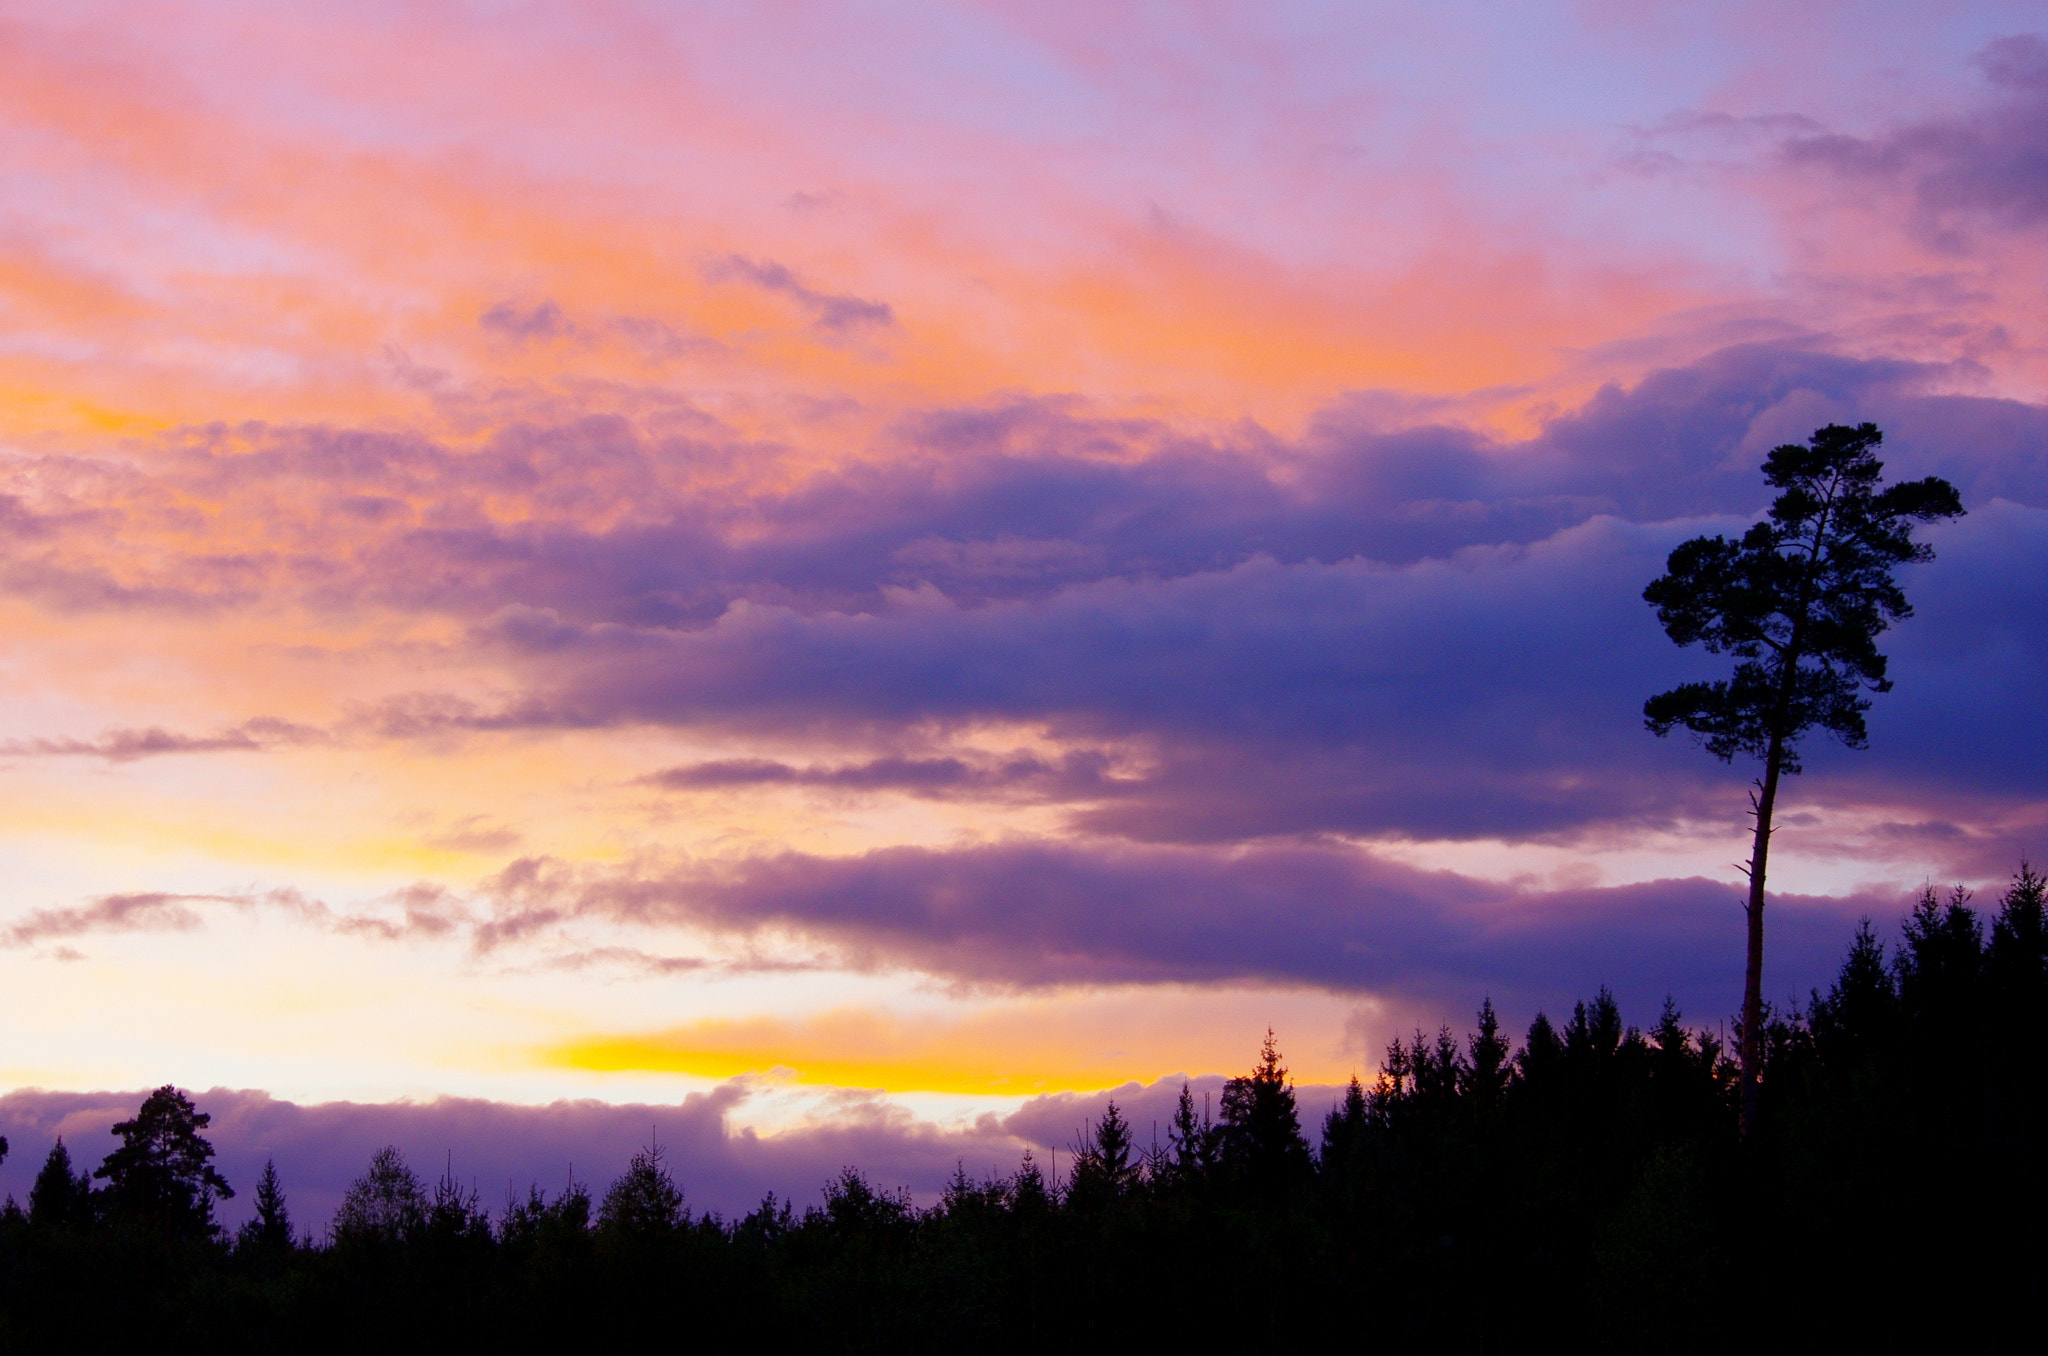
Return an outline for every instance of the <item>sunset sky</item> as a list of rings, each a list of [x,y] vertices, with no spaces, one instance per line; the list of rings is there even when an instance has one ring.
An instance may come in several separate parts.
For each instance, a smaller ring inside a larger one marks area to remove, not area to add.
[[[1642,698],[1717,662],[1670,646],[1639,594],[1677,541],[1760,513],[1762,454],[1827,422],[1879,422],[1893,473],[1950,477],[1970,515],[1931,531],[1865,753],[1815,742],[1781,812],[1766,990],[1782,1002],[1823,981],[1861,914],[1888,928],[1925,883],[1992,889],[2048,837],[2048,49],[2038,3],[1264,3],[90,3],[0,8],[0,1114],[29,1173],[51,1126],[82,1136],[129,1092],[172,1081],[231,1106],[361,1104],[438,1152],[558,1101],[618,1105],[629,1137],[665,1106],[708,1158],[751,1144],[747,1186],[900,1149],[906,1182],[956,1153],[1062,1141],[1082,1094],[1243,1070],[1270,1025],[1304,1086],[1370,1074],[1395,1033],[1465,1024],[1486,994],[1518,1025],[1609,983],[1640,1021],[1667,995],[1708,1025],[1737,1005],[1747,770],[1643,731]],[[558,1106],[565,1145],[610,1113]]]

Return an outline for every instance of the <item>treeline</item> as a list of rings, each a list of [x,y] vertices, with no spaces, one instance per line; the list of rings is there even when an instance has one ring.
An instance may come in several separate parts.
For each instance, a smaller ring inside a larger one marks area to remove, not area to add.
[[[1254,1069],[1228,1084],[1212,1118],[1185,1089],[1163,1143],[1140,1146],[1112,1103],[1055,1183],[1029,1155],[1006,1177],[956,1176],[929,1209],[847,1168],[808,1209],[771,1196],[739,1220],[693,1212],[654,1147],[602,1192],[532,1190],[493,1213],[450,1175],[425,1183],[394,1148],[376,1154],[317,1244],[297,1231],[274,1167],[255,1186],[255,1215],[230,1238],[215,1222],[214,1203],[230,1191],[211,1166],[205,1116],[174,1088],[159,1089],[116,1133],[120,1146],[89,1174],[53,1145],[27,1201],[0,1214],[0,1350],[97,1349],[119,1342],[226,1351],[403,1345],[515,1351],[597,1341],[854,1351],[1021,1350],[1055,1346],[1339,1343],[1395,1351],[1832,1349],[2032,1351],[2040,1345],[2048,968],[2043,878],[2023,867],[1994,909],[1979,911],[1964,892],[1924,896],[1888,949],[1865,924],[1828,989],[1766,1018],[1765,1117],[1748,1143],[1739,1137],[1730,1047],[1667,1005],[1647,1031],[1630,1025],[1605,990],[1557,1022],[1539,1014],[1517,1046],[1484,1003],[1471,1034],[1420,1034],[1392,1046],[1372,1087],[1354,1081],[1320,1126],[1305,1127],[1271,1033]]]

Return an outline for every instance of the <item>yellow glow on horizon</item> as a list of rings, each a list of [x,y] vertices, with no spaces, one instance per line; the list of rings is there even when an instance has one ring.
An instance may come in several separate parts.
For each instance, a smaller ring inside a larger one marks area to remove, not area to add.
[[[1302,991],[1196,990],[1171,987],[1082,992],[910,1015],[869,1007],[846,1007],[795,1019],[769,1015],[708,1018],[657,1033],[591,1035],[538,1049],[533,1056],[542,1066],[602,1073],[680,1074],[720,1080],[750,1073],[807,1085],[876,1088],[892,1093],[937,1093],[998,1096],[1090,1090],[1184,1074],[1242,1072],[1251,1062],[1266,1024],[1278,1027],[1292,1076],[1299,1082],[1341,1082],[1357,1069],[1362,1053],[1344,1048],[1345,1019],[1363,1007],[1378,1010],[1375,1000]]]

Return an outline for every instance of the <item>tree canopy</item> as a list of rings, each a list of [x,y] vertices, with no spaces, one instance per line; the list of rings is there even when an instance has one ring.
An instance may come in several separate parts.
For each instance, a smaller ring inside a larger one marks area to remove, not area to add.
[[[1867,745],[1868,692],[1888,692],[1887,659],[1875,646],[1878,635],[1913,612],[1892,573],[1897,565],[1933,559],[1931,547],[1913,540],[1913,527],[1964,513],[1956,488],[1936,476],[1883,487],[1877,426],[1819,428],[1807,443],[1773,448],[1763,464],[1764,479],[1780,492],[1765,518],[1734,541],[1720,535],[1695,537],[1670,552],[1666,572],[1643,592],[1673,642],[1737,659],[1729,679],[1687,683],[1649,698],[1643,709],[1647,726],[1661,736],[1682,725],[1724,762],[1741,753],[1766,758],[1775,740],[1782,746],[1782,771],[1798,772],[1797,740],[1817,726],[1856,749]]]
[[[218,1230],[212,1210],[216,1199],[233,1198],[232,1188],[212,1165],[213,1145],[201,1134],[212,1118],[198,1111],[185,1093],[170,1084],[152,1091],[133,1118],[111,1127],[121,1142],[92,1174],[107,1182],[106,1203],[117,1217],[173,1234],[210,1237]]]

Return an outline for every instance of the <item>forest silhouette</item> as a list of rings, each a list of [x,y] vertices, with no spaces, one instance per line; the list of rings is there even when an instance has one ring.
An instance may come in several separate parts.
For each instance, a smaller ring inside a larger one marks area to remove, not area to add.
[[[1447,1029],[1394,1042],[1370,1085],[1355,1079],[1321,1125],[1304,1127],[1275,1037],[1209,1113],[1185,1090],[1162,1143],[1141,1147],[1113,1102],[1077,1142],[1058,1181],[1030,1154],[1007,1176],[956,1175],[928,1208],[847,1166],[810,1206],[771,1195],[739,1219],[694,1212],[656,1145],[599,1195],[576,1183],[487,1207],[448,1170],[429,1185],[394,1147],[378,1151],[318,1236],[297,1228],[274,1163],[254,1187],[254,1215],[230,1236],[214,1216],[229,1187],[211,1167],[206,1115],[172,1086],[151,1093],[96,1171],[83,1171],[61,1140],[51,1146],[25,1207],[10,1198],[0,1216],[0,1349],[322,1350],[344,1346],[536,1350],[597,1341],[839,1351],[1029,1350],[1057,1344],[1226,1342],[1258,1349],[1325,1340],[1394,1351],[1692,1351],[1726,1347],[1740,1311],[1753,1349],[2004,1350],[2019,1348],[2040,1307],[2047,1059],[2037,1020],[2048,1001],[2048,881],[2024,864],[1993,909],[1979,910],[1964,890],[1924,894],[1889,946],[1864,922],[1828,988],[1765,1014],[1758,1128],[1739,1134],[1739,1073],[1727,1040],[1666,1005],[1647,1029],[1629,1024],[1606,989],[1511,1041],[1487,1001],[1464,1038]]]

